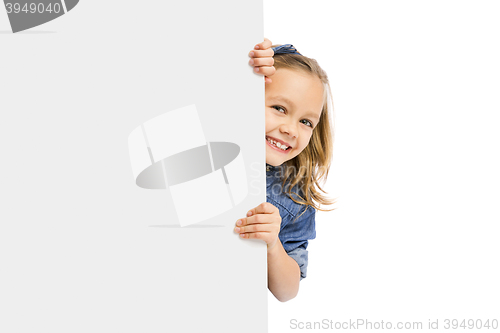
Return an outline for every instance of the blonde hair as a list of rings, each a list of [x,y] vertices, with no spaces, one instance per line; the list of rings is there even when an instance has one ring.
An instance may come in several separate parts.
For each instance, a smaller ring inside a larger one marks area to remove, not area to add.
[[[288,187],[287,193],[294,202],[304,205],[308,205],[322,211],[331,211],[335,209],[321,209],[321,205],[330,205],[336,203],[336,199],[329,199],[319,191],[326,193],[319,184],[320,180],[326,181],[331,164],[333,152],[334,131],[333,116],[333,103],[331,100],[331,90],[328,78],[326,73],[319,65],[316,60],[302,55],[294,54],[278,54],[273,56],[276,70],[283,68],[299,71],[318,77],[323,84],[324,89],[323,106],[319,121],[315,128],[308,144],[302,152],[292,159],[283,163],[282,176],[283,180],[282,187]],[[304,193],[305,199],[298,193],[293,193],[302,200],[296,200],[292,195],[292,189],[298,184],[300,191]],[[306,208],[297,218],[301,216],[307,209]],[[329,107],[329,102],[331,102],[331,107]],[[280,45],[272,45],[275,47]],[[285,185],[289,182],[288,186]]]

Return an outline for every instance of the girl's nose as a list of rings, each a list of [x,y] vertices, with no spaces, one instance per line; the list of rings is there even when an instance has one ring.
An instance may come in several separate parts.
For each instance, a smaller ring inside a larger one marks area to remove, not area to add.
[[[297,137],[297,127],[289,124],[283,124],[280,129],[283,132],[281,133],[285,133],[292,137]]]

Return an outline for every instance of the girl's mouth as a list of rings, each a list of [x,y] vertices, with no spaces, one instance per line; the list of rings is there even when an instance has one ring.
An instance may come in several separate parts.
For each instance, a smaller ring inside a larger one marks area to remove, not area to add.
[[[278,152],[283,154],[287,154],[291,148],[292,147],[288,147],[285,150],[279,147],[273,143],[269,141],[270,139],[266,138],[266,144]]]

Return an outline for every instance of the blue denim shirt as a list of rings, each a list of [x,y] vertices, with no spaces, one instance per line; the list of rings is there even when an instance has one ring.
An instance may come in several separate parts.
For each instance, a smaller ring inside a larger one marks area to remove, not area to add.
[[[315,217],[316,209],[312,206],[295,203],[282,188],[283,165],[278,166],[266,165],[267,201],[278,208],[282,220],[280,229],[279,238],[287,254],[295,260],[299,266],[301,274],[300,281],[307,276],[308,254],[307,248],[309,239],[313,239],[316,237],[315,224]],[[303,194],[297,185],[292,189],[292,193],[299,193],[303,198]],[[297,220],[294,219],[303,212],[305,212]],[[296,200],[301,200],[296,196],[294,196]]]

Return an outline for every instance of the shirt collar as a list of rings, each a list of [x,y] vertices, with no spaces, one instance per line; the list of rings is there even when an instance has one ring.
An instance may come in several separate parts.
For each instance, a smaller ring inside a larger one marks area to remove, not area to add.
[[[282,165],[274,166],[271,165],[266,163],[266,175],[270,176],[274,176],[278,174],[281,178],[283,167],[284,167],[282,163]]]

